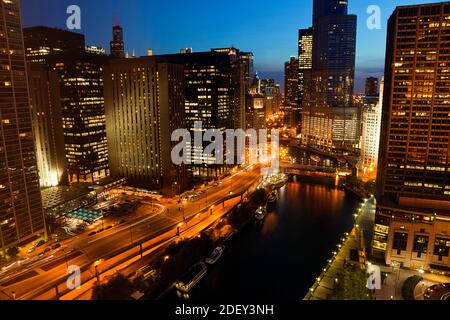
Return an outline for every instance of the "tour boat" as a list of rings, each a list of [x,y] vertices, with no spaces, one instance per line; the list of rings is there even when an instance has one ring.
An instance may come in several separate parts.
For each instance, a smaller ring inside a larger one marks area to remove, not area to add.
[[[275,203],[277,200],[277,194],[274,190],[269,196],[268,201],[270,203]]]
[[[267,210],[265,206],[262,206],[258,208],[255,213],[255,218],[260,221],[264,219],[267,213]]]
[[[219,247],[215,248],[211,255],[205,260],[207,264],[208,264],[212,265],[216,263],[222,255],[224,251],[225,247],[223,246],[217,246]]]
[[[282,174],[281,174],[276,177],[275,182],[273,185],[274,188],[277,189],[282,188],[287,182],[289,178],[288,175]]]
[[[187,293],[203,278],[207,271],[207,267],[206,266],[203,262],[199,262],[189,269],[189,271],[184,275],[175,284],[176,289],[177,289],[183,292]]]

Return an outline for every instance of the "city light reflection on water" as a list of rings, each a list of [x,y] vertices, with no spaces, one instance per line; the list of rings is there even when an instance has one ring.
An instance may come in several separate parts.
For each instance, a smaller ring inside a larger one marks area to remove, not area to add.
[[[302,177],[293,176],[286,186],[278,191],[278,201],[269,210],[264,222],[254,222],[227,245],[224,256],[213,266],[209,268],[205,276],[189,294],[189,301],[203,300],[210,301],[225,299],[243,299],[250,297],[257,299],[274,299],[295,300],[302,299],[321,270],[326,260],[330,258],[343,233],[351,229],[353,218],[352,214],[359,204],[357,199],[330,184],[324,184],[324,181],[308,182]],[[182,300],[186,297],[169,294],[165,299]]]

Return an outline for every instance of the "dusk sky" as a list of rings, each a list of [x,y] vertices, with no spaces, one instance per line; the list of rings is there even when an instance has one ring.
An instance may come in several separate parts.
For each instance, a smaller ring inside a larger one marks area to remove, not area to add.
[[[123,27],[126,49],[131,54],[134,50],[137,55],[146,55],[147,49],[152,47],[154,54],[175,53],[185,47],[192,47],[194,51],[205,51],[211,48],[234,46],[244,51],[252,51],[255,56],[255,68],[261,77],[272,77],[281,83],[283,79],[283,63],[292,55],[297,55],[297,29],[311,26],[312,14],[312,0],[289,0],[271,1],[263,0],[255,1],[251,0],[243,1],[194,0],[190,1],[122,0],[22,0],[22,8],[23,22],[25,26],[43,25],[61,28],[66,28],[66,8],[73,3],[79,5],[82,12],[82,28],[79,32],[84,33],[88,44],[105,47],[109,53],[109,42],[112,37],[112,27],[115,18],[119,18]],[[363,79],[368,76],[379,76],[383,73],[386,36],[386,21],[396,6],[423,3],[423,0],[349,0],[349,13],[358,15],[357,62],[357,92],[363,89]],[[369,5],[377,5],[381,8],[382,30],[369,30],[365,24],[369,16],[366,12]]]

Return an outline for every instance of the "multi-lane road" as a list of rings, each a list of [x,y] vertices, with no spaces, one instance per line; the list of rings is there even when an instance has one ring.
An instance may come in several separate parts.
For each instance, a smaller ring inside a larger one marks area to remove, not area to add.
[[[96,275],[96,273],[119,264],[139,255],[140,250],[139,244],[143,243],[142,250],[148,250],[176,238],[178,229],[183,230],[205,218],[213,210],[219,210],[224,199],[230,199],[241,194],[256,182],[260,177],[260,169],[258,165],[239,172],[223,180],[218,185],[202,188],[202,194],[194,201],[181,201],[174,199],[165,201],[160,204],[143,204],[139,210],[139,214],[131,215],[126,222],[97,234],[89,236],[89,231],[70,239],[61,242],[63,250],[48,253],[48,256],[29,264],[10,271],[0,276],[0,289],[4,294],[17,299],[32,299],[51,298],[55,296],[56,292],[63,293],[67,291],[66,280],[68,266],[79,266],[81,271],[81,282],[86,281]]]

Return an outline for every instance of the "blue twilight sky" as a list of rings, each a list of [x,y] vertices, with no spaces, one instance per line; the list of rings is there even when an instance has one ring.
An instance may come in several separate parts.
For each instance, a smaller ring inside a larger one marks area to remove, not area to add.
[[[124,30],[126,50],[131,54],[134,50],[137,55],[145,55],[148,48],[153,48],[154,54],[175,53],[181,48],[191,47],[196,51],[203,51],[218,47],[234,46],[244,51],[252,51],[255,56],[255,68],[262,77],[272,77],[282,83],[284,63],[292,55],[297,55],[297,29],[311,26],[312,14],[312,0],[239,0],[70,0],[21,0],[24,26],[44,25],[66,29],[67,7],[72,4],[80,5],[82,13],[82,28],[79,32],[84,33],[88,44],[101,46],[109,50],[109,42],[112,37],[112,27],[115,17],[119,17]],[[349,0],[349,13],[358,15],[357,62],[357,91],[363,90],[363,79],[370,75],[379,76],[383,73],[386,37],[386,23],[395,6],[431,2],[441,2],[434,0]],[[369,5],[378,5],[381,9],[382,30],[369,30],[365,24],[369,16],[366,12]]]

